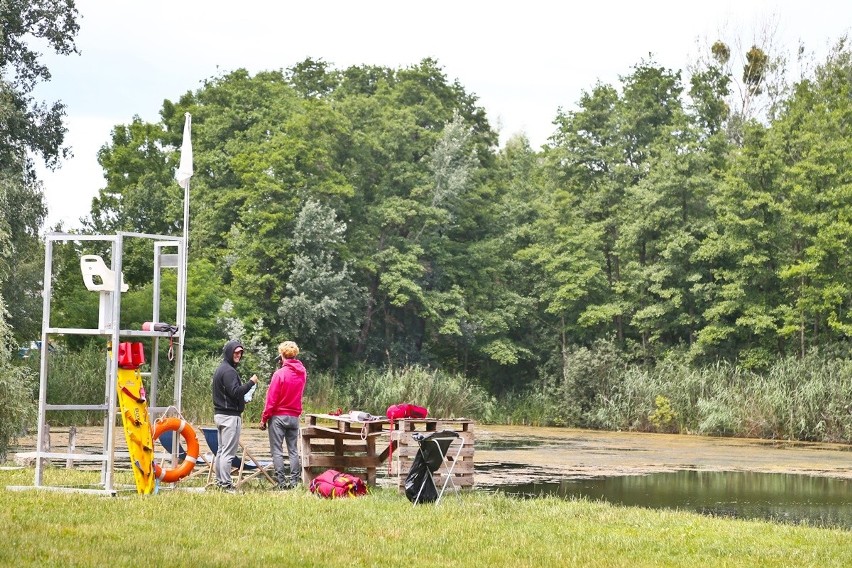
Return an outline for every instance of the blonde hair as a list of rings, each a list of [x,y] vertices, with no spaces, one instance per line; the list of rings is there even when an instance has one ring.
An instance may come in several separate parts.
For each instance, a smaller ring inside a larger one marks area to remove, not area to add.
[[[295,342],[291,341],[286,341],[279,344],[278,349],[280,355],[287,359],[291,359],[296,357],[299,353],[299,348]]]

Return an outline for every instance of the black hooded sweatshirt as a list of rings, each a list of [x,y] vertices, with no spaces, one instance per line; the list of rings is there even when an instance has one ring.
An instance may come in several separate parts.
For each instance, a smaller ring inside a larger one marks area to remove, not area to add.
[[[214,414],[219,414],[235,416],[240,416],[244,410],[245,404],[244,396],[253,386],[253,381],[242,382],[233,359],[233,355],[237,348],[242,346],[239,341],[231,340],[223,347],[223,361],[214,373],[212,381],[212,394]]]

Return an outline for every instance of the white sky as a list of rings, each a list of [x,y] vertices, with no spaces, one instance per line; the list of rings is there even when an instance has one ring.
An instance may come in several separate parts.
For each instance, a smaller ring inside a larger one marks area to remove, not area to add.
[[[725,0],[693,2],[667,0],[571,2],[540,0],[509,2],[470,0],[434,0],[414,3],[401,0],[317,0],[310,2],[191,0],[75,0],[81,16],[77,45],[81,55],[62,57],[44,54],[54,79],[38,89],[36,96],[49,101],[62,100],[67,106],[67,143],[76,155],[55,172],[41,171],[49,210],[47,230],[60,220],[70,230],[90,211],[91,200],[105,184],[95,154],[108,141],[112,126],[128,123],[134,115],[155,123],[164,98],[176,101],[184,92],[198,89],[204,79],[242,67],[249,70],[284,69],[308,57],[325,60],[338,68],[363,64],[405,68],[431,56],[442,66],[449,80],[458,80],[485,107],[490,123],[501,132],[501,142],[514,133],[525,132],[535,148],[546,142],[559,108],[572,109],[582,93],[597,82],[614,83],[650,52],[659,64],[682,70],[695,59],[698,39],[739,39],[749,46],[766,22],[776,22],[779,47],[792,53],[801,41],[821,59],[828,47],[852,27],[852,3],[848,0]]]

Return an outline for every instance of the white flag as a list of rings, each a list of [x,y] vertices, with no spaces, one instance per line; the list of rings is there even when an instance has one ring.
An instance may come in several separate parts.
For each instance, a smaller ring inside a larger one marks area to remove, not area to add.
[[[188,189],[190,179],[193,174],[193,159],[191,139],[191,115],[187,112],[185,115],[185,122],[183,136],[183,140],[181,148],[181,156],[178,170],[176,172],[175,177],[182,188]]]

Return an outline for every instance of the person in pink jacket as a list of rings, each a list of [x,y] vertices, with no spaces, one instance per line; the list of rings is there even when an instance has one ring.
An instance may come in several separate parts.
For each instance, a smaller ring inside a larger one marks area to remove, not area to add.
[[[301,478],[301,462],[298,450],[298,442],[303,391],[306,383],[307,373],[301,361],[296,358],[300,349],[294,341],[285,341],[278,346],[281,366],[273,375],[267,393],[265,407],[261,419],[260,430],[268,430],[271,452],[279,489],[287,489],[297,486]],[[283,448],[285,441],[289,458],[289,477],[285,470]]]

